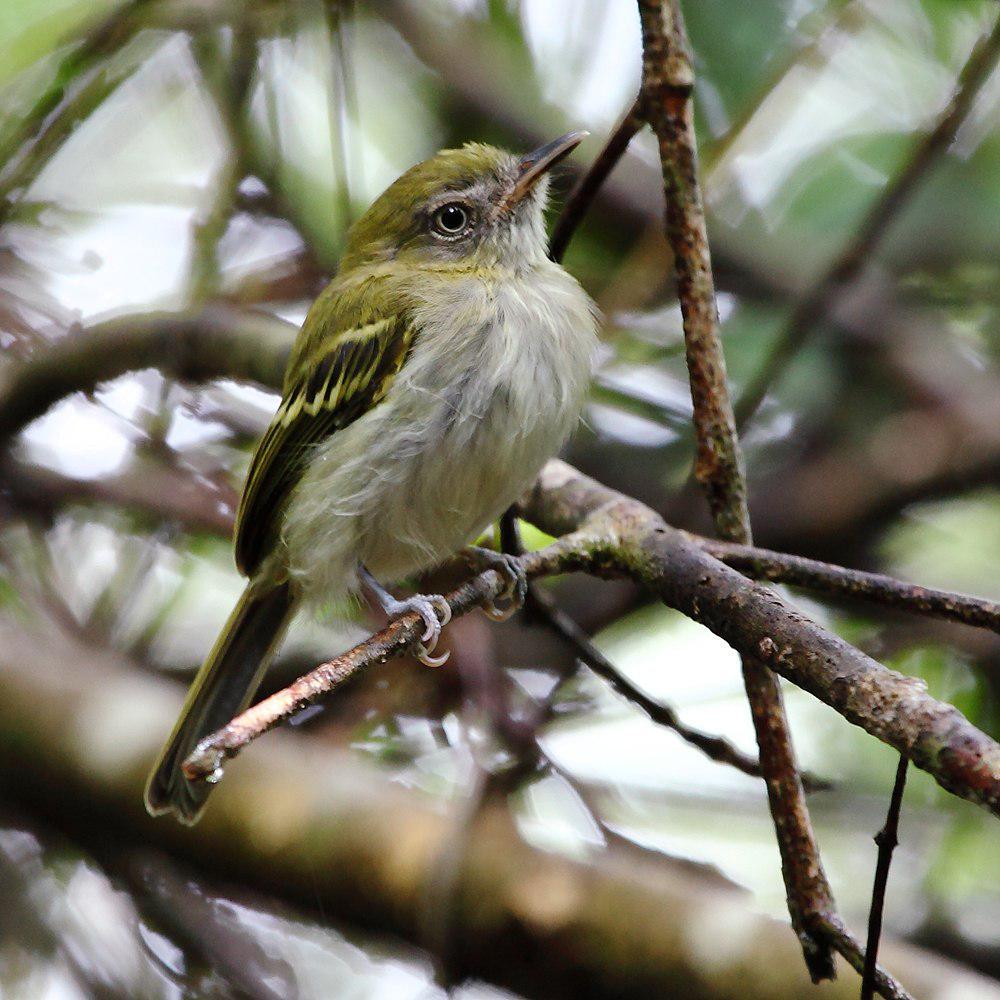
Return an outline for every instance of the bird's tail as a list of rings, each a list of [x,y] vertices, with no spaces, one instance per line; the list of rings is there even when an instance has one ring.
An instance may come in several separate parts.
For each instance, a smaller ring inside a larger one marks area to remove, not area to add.
[[[212,786],[205,782],[192,783],[184,776],[181,765],[202,738],[221,727],[246,708],[260,684],[271,658],[282,638],[294,608],[294,602],[288,581],[276,584],[257,580],[248,584],[191,687],[174,730],[148,780],[145,792],[146,809],[153,815],[174,811],[181,822],[191,825],[198,820]]]

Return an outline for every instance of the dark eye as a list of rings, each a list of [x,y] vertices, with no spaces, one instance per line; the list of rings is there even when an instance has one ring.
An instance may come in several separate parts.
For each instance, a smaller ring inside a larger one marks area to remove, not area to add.
[[[433,214],[433,224],[438,233],[447,237],[453,237],[459,235],[469,226],[469,212],[461,203],[449,203],[438,208]]]

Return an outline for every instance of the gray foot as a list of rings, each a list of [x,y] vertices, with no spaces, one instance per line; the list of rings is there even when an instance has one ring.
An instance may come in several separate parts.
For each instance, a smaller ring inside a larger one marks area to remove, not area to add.
[[[523,606],[527,595],[528,581],[520,560],[515,556],[476,546],[470,546],[464,551],[471,564],[482,570],[494,569],[505,578],[508,584],[499,597],[508,602],[505,607],[499,608],[494,601],[484,602],[482,607],[487,616],[496,621],[505,621]]]
[[[449,658],[451,652],[447,651],[437,657],[431,655],[436,647],[443,628],[452,619],[451,607],[442,595],[426,595],[420,594],[401,600],[394,598],[363,565],[359,570],[362,581],[391,620],[411,611],[417,612],[426,628],[415,648],[416,658],[426,666],[435,667],[443,665]]]

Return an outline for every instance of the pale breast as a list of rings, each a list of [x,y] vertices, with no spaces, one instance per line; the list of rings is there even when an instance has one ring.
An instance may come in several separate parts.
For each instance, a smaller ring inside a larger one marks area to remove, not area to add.
[[[439,295],[415,315],[421,330],[413,352],[383,403],[321,446],[290,506],[285,533],[292,572],[310,589],[353,590],[354,566],[362,561],[376,577],[390,583],[444,561],[486,528],[531,484],[544,462],[559,449],[576,424],[587,386],[596,339],[594,314],[589,300],[570,276],[552,264],[530,281],[478,282],[456,288],[450,300]]]

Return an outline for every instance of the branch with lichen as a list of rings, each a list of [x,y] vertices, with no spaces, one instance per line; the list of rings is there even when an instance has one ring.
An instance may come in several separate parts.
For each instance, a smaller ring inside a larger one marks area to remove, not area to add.
[[[779,595],[725,565],[641,503],[603,486],[559,461],[551,461],[523,503],[522,516],[558,539],[545,549],[521,556],[525,572],[532,578],[573,571],[638,581],[670,606],[709,627],[742,654],[759,656],[767,665],[839,712],[851,723],[910,757],[912,763],[931,774],[941,786],[1000,815],[1000,746],[966,719],[957,709],[930,696],[923,682],[890,670],[786,604]],[[192,780],[211,774],[220,763],[281,722],[371,666],[403,653],[418,641],[422,628],[418,614],[407,613],[367,640],[248,710],[201,744],[185,768]],[[506,581],[491,569],[445,595],[456,618],[500,594]]]

